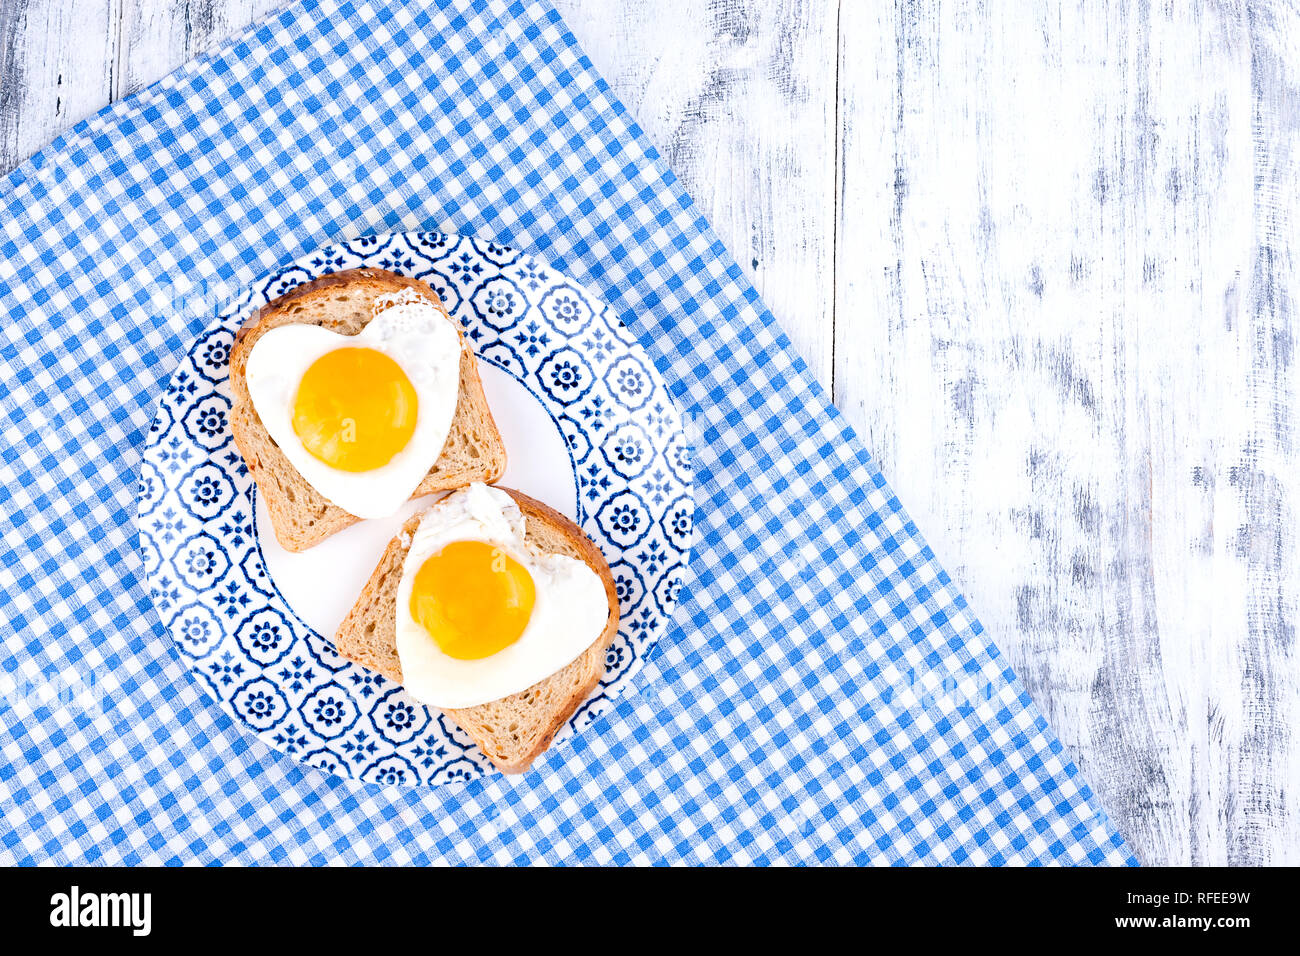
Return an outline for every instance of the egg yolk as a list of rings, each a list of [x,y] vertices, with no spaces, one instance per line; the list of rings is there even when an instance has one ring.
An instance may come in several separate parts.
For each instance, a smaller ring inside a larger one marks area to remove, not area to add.
[[[292,426],[307,452],[333,468],[349,472],[366,472],[385,465],[406,446],[415,429],[418,406],[417,392],[396,360],[372,348],[350,347],[332,350],[313,362],[301,378],[293,405]]]
[[[451,543],[425,561],[415,576],[410,596],[410,612],[414,620],[426,630],[444,653],[453,658],[467,660],[484,658],[496,653],[518,640],[527,624],[535,602],[535,583],[526,568],[497,546],[481,541],[460,541]]]

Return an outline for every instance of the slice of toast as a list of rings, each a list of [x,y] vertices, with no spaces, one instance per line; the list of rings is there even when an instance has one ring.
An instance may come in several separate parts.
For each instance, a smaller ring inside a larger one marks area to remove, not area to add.
[[[519,492],[501,488],[512,496],[525,516],[525,542],[538,551],[563,554],[582,560],[601,576],[610,610],[604,631],[578,658],[557,672],[522,691],[482,705],[444,711],[472,737],[486,756],[504,773],[523,773],[548,746],[556,733],[593,691],[605,673],[606,652],[619,626],[619,603],[611,571],[602,553],[577,525],[555,510]],[[335,644],[340,654],[401,684],[403,676],[395,644],[396,596],[408,547],[423,515],[415,515],[405,523],[399,534],[391,540],[356,603],[336,633]]]
[[[301,476],[266,430],[252,404],[245,377],[248,357],[255,342],[269,329],[290,324],[313,324],[344,334],[356,334],[372,319],[375,299],[409,289],[418,292],[446,314],[446,310],[436,293],[424,282],[382,270],[366,268],[328,274],[294,289],[261,308],[237,334],[230,358],[230,382],[233,395],[232,424],[233,438],[266,505],[278,541],[289,551],[303,551],[360,520],[326,499]],[[413,498],[478,482],[490,483],[500,478],[507,460],[504,445],[487,404],[474,355],[463,334],[458,402],[447,440],[438,459],[413,494]]]

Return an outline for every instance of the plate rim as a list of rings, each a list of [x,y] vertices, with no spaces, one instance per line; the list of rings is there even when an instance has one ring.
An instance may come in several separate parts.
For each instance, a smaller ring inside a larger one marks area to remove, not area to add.
[[[669,540],[665,528],[664,543],[674,550],[664,562],[653,586],[647,584],[642,572],[633,567],[641,593],[632,610],[640,609],[649,600],[661,619],[657,637],[639,644],[629,637],[625,638],[635,649],[633,660],[627,669],[615,675],[611,684],[608,667],[594,691],[565,720],[560,732],[564,738],[581,733],[613,710],[638,678],[643,667],[659,650],[663,639],[671,632],[682,604],[682,597],[690,581],[688,575],[697,542],[693,519],[697,507],[696,492],[697,477],[694,470],[692,448],[684,414],[678,405],[667,382],[644,346],[602,296],[598,295],[586,284],[567,274],[533,252],[483,239],[474,235],[426,230],[396,230],[366,236],[335,239],[298,255],[249,280],[210,310],[206,323],[184,346],[176,366],[161,392],[156,409],[145,432],[137,488],[135,514],[137,554],[144,550],[143,539],[148,537],[159,555],[158,567],[151,572],[147,566],[142,568],[142,581],[156,617],[155,632],[160,631],[168,637],[169,650],[174,653],[201,695],[209,699],[244,732],[262,741],[268,748],[293,761],[337,779],[346,779],[381,787],[396,786],[406,789],[453,785],[500,775],[485,757],[475,761],[471,756],[477,748],[471,739],[467,746],[456,739],[444,722],[444,715],[435,708],[425,707],[431,718],[416,736],[422,736],[435,719],[451,743],[460,748],[461,752],[453,756],[426,779],[402,754],[390,753],[410,765],[416,779],[412,782],[390,783],[384,781],[363,779],[362,775],[389,758],[378,757],[365,767],[358,766],[355,770],[331,746],[333,738],[317,741],[311,753],[289,751],[263,736],[280,725],[280,721],[265,730],[260,730],[239,714],[230,699],[222,696],[206,675],[199,681],[197,673],[207,655],[197,659],[184,652],[173,627],[163,619],[163,611],[158,605],[150,582],[167,568],[167,556],[145,529],[145,520],[153,514],[161,500],[149,503],[144,488],[144,467],[151,465],[164,488],[163,493],[177,492],[186,475],[205,464],[216,464],[229,479],[229,468],[244,468],[241,454],[232,446],[228,449],[229,464],[218,463],[211,457],[202,458],[170,482],[151,455],[183,419],[166,404],[188,362],[194,365],[193,354],[199,343],[216,332],[225,330],[236,336],[261,296],[272,302],[271,286],[286,274],[299,269],[305,277],[277,294],[282,294],[319,276],[346,268],[388,268],[384,266],[344,265],[347,256],[363,260],[388,250],[399,240],[405,240],[412,253],[434,261],[427,253],[418,251],[423,237],[433,237],[455,248],[467,241],[481,258],[501,269],[526,256],[553,277],[553,284],[569,285],[590,299],[591,321],[599,319],[606,313],[605,325],[615,322],[627,332],[626,340],[610,327],[616,341],[621,341],[649,378],[653,391],[660,391],[666,409],[674,418],[669,440],[661,447],[665,454],[675,440],[688,457],[685,480],[670,461],[664,463],[670,477],[681,489],[663,499],[664,514],[657,519],[650,517],[649,530],[667,518],[673,505],[685,499],[691,509],[692,520],[688,543],[683,547]],[[591,538],[590,523],[604,541],[608,536],[597,520],[597,512],[587,508],[583,501],[583,484],[578,461],[568,435],[556,415],[529,382],[501,361],[480,351],[476,342],[470,342],[475,358],[503,372],[515,383],[523,386],[531,397],[543,408],[563,439],[574,482],[574,499],[577,522]],[[258,527],[257,498],[259,491],[255,482],[248,478],[249,527],[253,545],[250,553],[255,555],[279,606],[285,609],[303,630],[302,640],[317,636],[331,652],[338,654],[331,638],[322,634],[304,620],[299,612],[285,596],[266,566]],[[190,604],[201,605],[221,626],[221,632],[212,649],[217,650],[234,632],[195,588],[197,599],[170,609],[172,621]],[[211,386],[192,400],[198,403],[214,393],[229,399],[229,374],[215,381],[199,373]],[[675,582],[676,592],[666,612],[663,606],[665,600],[652,592],[667,579],[663,575],[677,571]],[[345,774],[310,762],[308,758],[326,751],[347,769]],[[434,779],[437,774],[467,760],[474,770],[469,773],[453,774],[454,779],[441,781]],[[504,266],[492,259],[481,245],[486,242],[493,250],[511,252],[516,259]],[[632,490],[632,478],[625,478],[607,497],[606,501],[626,491],[646,505],[644,497]],[[190,512],[200,523],[198,531],[186,537],[177,537],[177,548],[200,534],[208,533],[205,520]],[[485,322],[488,329],[498,334],[497,342],[514,351],[502,336],[515,325],[500,329]],[[604,705],[594,718],[589,716],[580,728],[575,722],[603,699]],[[392,686],[375,698],[376,702],[389,695],[392,689],[402,689],[399,683],[388,681]],[[261,676],[260,672],[239,683],[233,694]],[[620,551],[613,564],[625,562],[624,547],[610,541]],[[598,447],[587,432],[588,455],[595,453]],[[414,276],[415,270],[401,271],[402,263],[394,263],[391,270]],[[166,416],[168,424],[155,435],[155,425]],[[204,447],[186,429],[186,435],[196,447]],[[351,690],[330,677],[321,687],[336,683],[345,690]],[[552,350],[552,356],[568,345],[568,339]],[[373,243],[373,248],[356,249],[356,244]],[[471,293],[457,289],[467,303]],[[638,425],[645,437],[650,440],[649,429]],[[449,278],[436,270],[428,271],[444,280]],[[313,258],[319,261],[320,268],[310,269]],[[475,291],[492,277],[488,276],[476,285]],[[286,717],[297,712],[291,703]],[[633,411],[640,411],[646,407],[648,399]],[[625,621],[631,617],[626,612],[621,615]],[[617,646],[617,635],[611,648]],[[231,568],[219,577],[224,578]],[[276,663],[288,656],[287,652]],[[576,425],[578,420],[569,418]]]

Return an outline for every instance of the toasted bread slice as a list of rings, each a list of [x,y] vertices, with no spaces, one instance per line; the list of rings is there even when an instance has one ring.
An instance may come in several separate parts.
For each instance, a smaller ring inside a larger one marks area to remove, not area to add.
[[[288,551],[303,551],[360,520],[327,500],[301,476],[263,426],[250,398],[245,377],[248,355],[259,337],[272,328],[295,323],[318,325],[341,334],[356,334],[372,319],[375,299],[409,289],[418,292],[446,313],[438,296],[426,283],[379,269],[355,269],[327,275],[299,287],[262,307],[237,334],[230,358],[230,382],[233,395],[232,424],[233,438],[266,505],[277,539]],[[487,404],[474,355],[463,334],[458,402],[447,440],[438,459],[411,497],[417,497],[478,482],[491,483],[502,475],[506,462],[505,447]]]
[[[594,690],[605,673],[606,652],[619,628],[619,603],[612,574],[602,553],[577,525],[555,510],[519,492],[501,488],[512,496],[525,516],[525,542],[539,552],[564,554],[582,560],[601,576],[610,610],[604,631],[579,657],[552,675],[522,691],[479,706],[444,711],[471,736],[489,759],[504,773],[522,773],[548,747],[556,732]],[[336,633],[335,644],[340,654],[401,684],[403,676],[395,644],[396,596],[408,547],[423,515],[415,515],[404,524],[400,533],[391,540],[353,608]]]

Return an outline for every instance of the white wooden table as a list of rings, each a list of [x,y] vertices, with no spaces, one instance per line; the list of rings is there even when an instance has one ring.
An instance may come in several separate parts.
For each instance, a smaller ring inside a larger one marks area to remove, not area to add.
[[[968,0],[558,0],[583,46],[656,142],[873,453],[1144,863],[1300,863],[1300,694],[1295,625],[1300,592],[1297,319],[1300,291],[1300,8],[1295,3],[975,2]],[[95,109],[139,89],[279,4],[281,0],[0,0],[0,172],[8,169]]]

